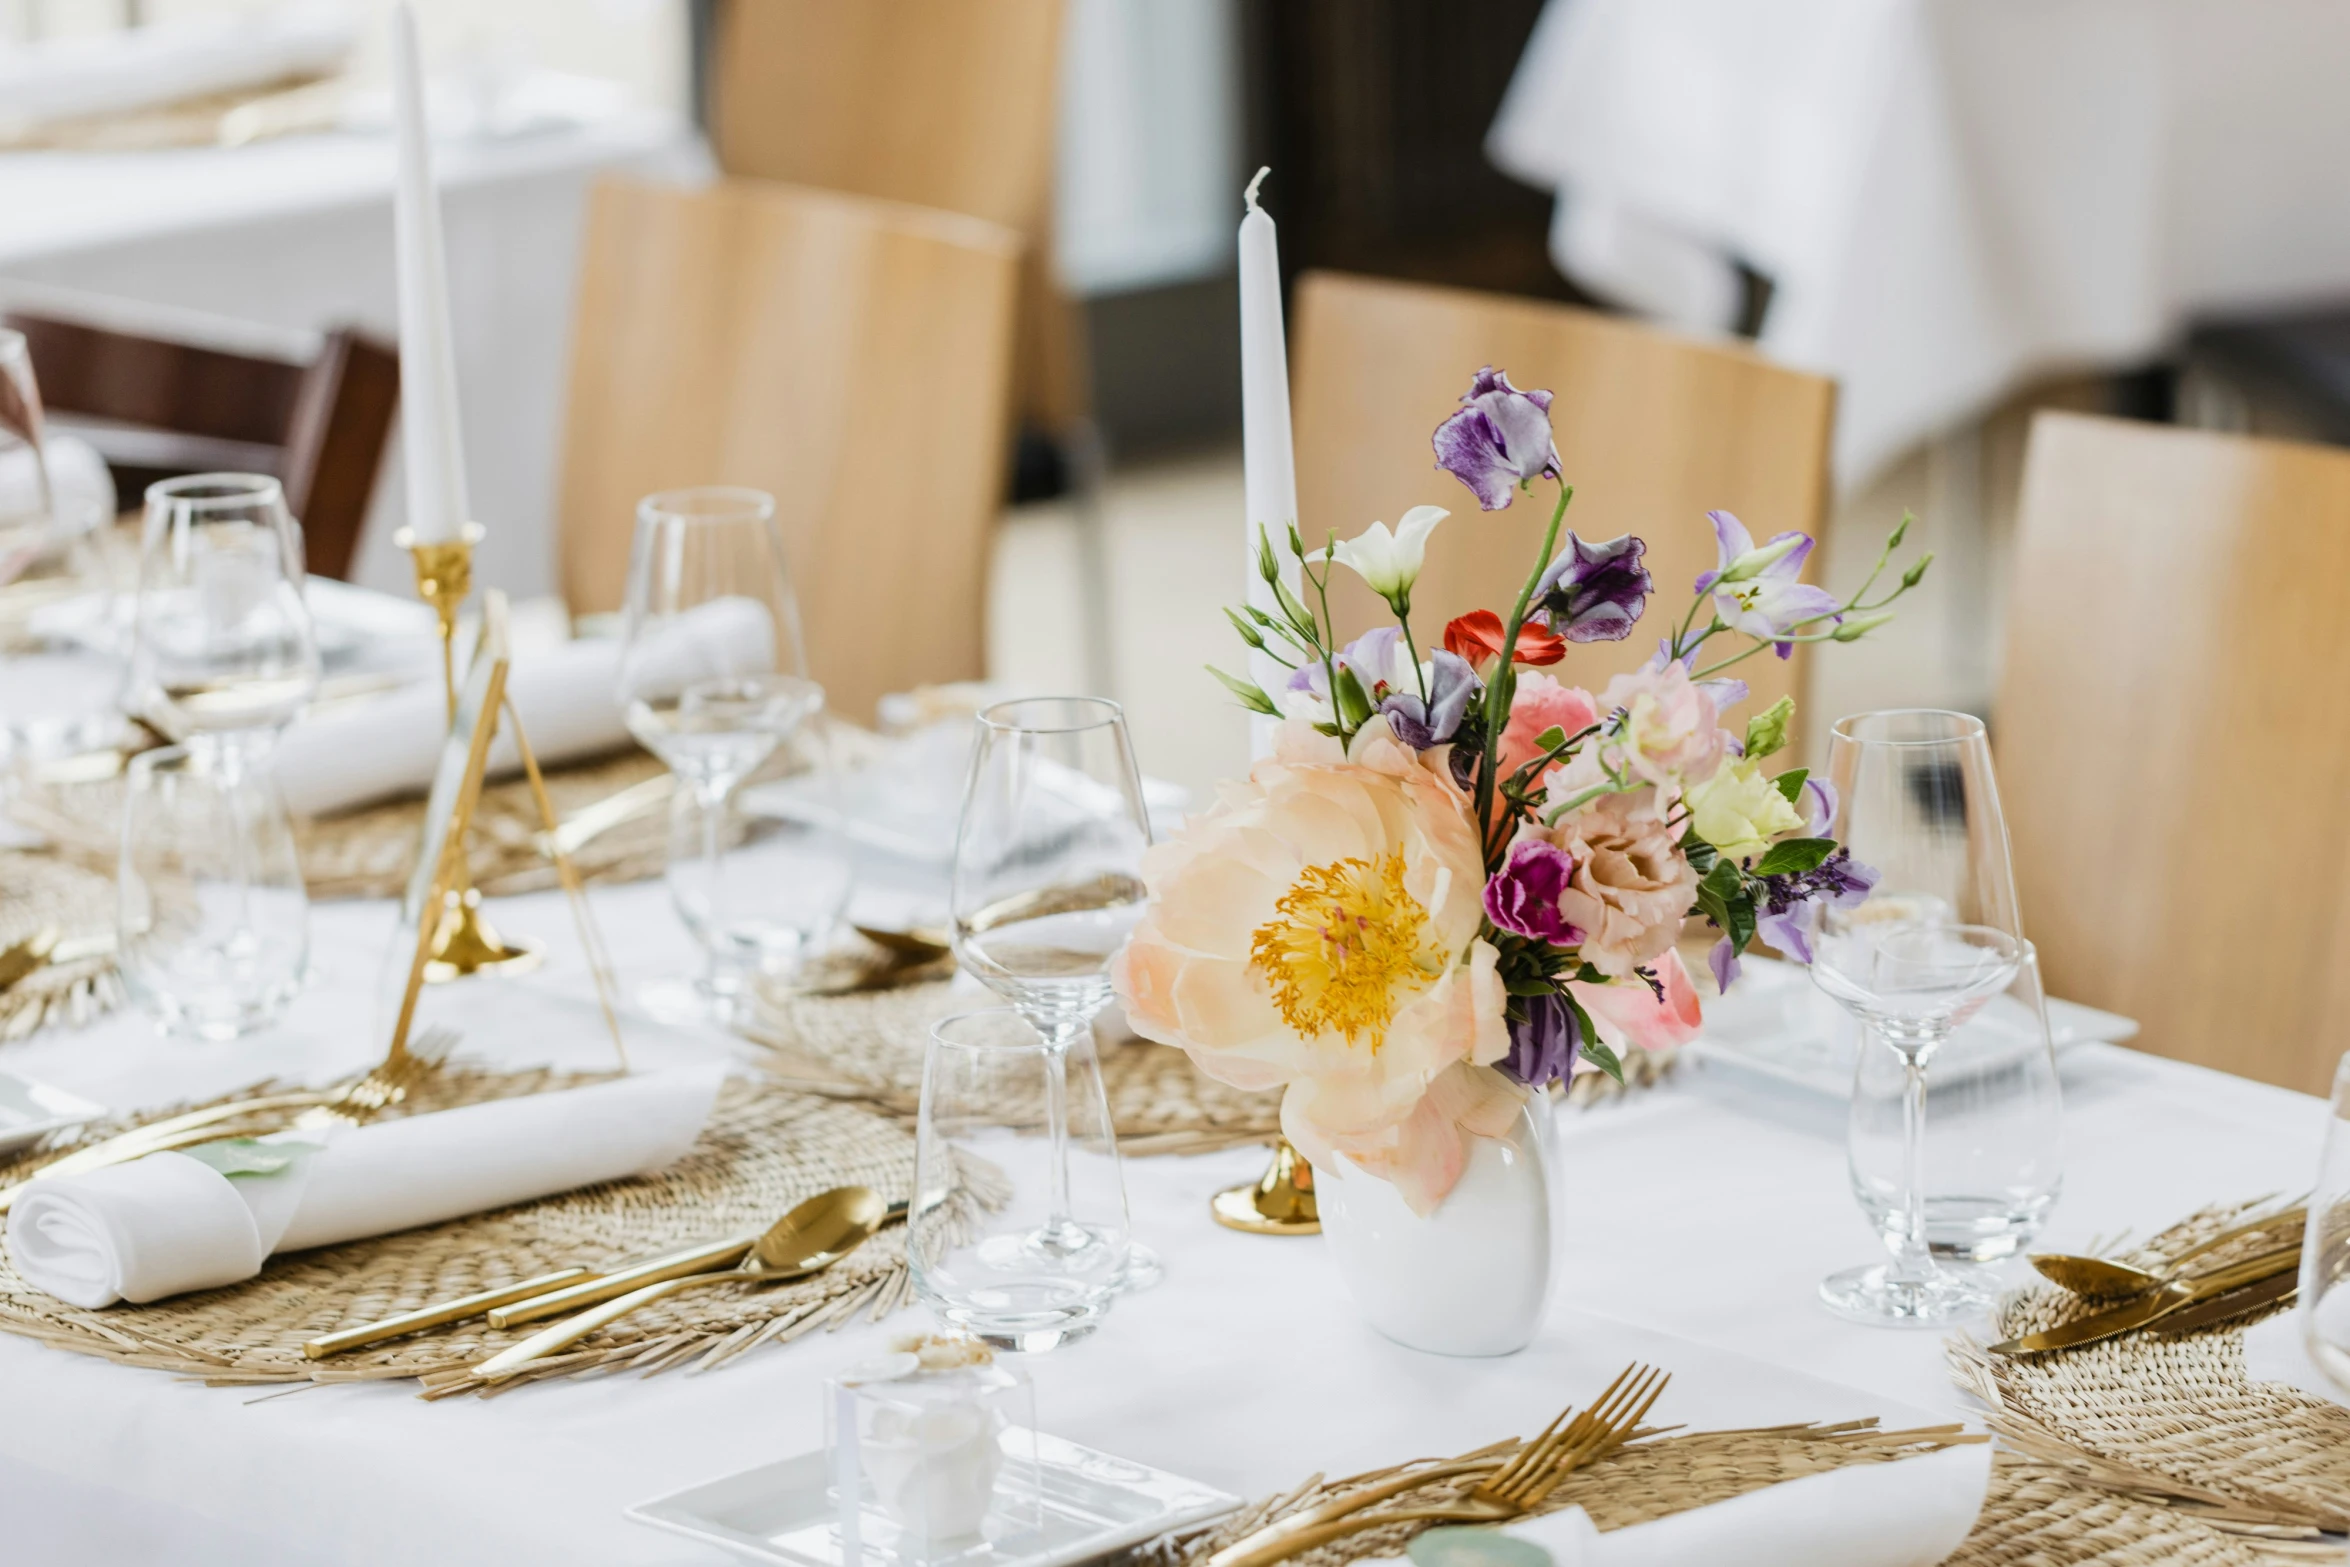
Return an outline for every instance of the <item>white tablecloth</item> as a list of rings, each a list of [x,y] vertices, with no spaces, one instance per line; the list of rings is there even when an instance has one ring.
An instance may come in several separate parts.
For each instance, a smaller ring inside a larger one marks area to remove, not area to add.
[[[133,153],[30,152],[0,155],[0,303],[37,305],[41,285],[203,313],[297,334],[357,325],[393,341],[398,331],[392,228],[390,137],[333,133],[238,147]],[[689,131],[667,115],[638,113],[504,140],[446,141],[437,146],[471,500],[489,535],[476,555],[477,580],[521,597],[554,592],[556,486],[577,257],[587,187],[599,173],[623,168],[664,174],[699,169],[704,158]],[[389,539],[405,515],[396,429],[353,577],[368,585],[412,593],[413,567]],[[259,352],[283,345],[264,335]]]
[[[1127,1162],[1136,1231],[1164,1254],[1166,1284],[1120,1304],[1093,1340],[1032,1362],[1044,1424],[1066,1437],[1254,1496],[1304,1477],[1474,1445],[1543,1418],[1635,1353],[1676,1356],[1650,1329],[1849,1386],[1761,1409],[1680,1347],[1691,1397],[1751,1424],[1892,1410],[1960,1411],[1935,1335],[1866,1329],[1831,1318],[1812,1296],[1821,1275],[1870,1256],[1875,1242],[1847,1191],[1839,1107],[1716,1071],[1694,1070],[1677,1083],[1566,1119],[1564,1175],[1574,1237],[1549,1325],[1525,1356],[1476,1364],[1420,1355],[1380,1340],[1350,1307],[1319,1242],[1239,1236],[1209,1222],[1207,1194],[1261,1168],[1258,1152]],[[918,1311],[747,1357],[714,1375],[558,1383],[483,1402],[420,1403],[407,1385],[340,1386],[265,1398],[265,1390],[211,1389],[0,1337],[0,1560],[55,1567],[280,1563],[715,1563],[725,1558],[621,1519],[621,1506],[821,1444],[818,1380],[923,1319]],[[2212,1199],[2302,1188],[2313,1171],[2324,1111],[2305,1096],[2095,1045],[2066,1057],[2070,1172],[2048,1239],[2063,1246],[2130,1227],[2144,1233]],[[314,1076],[358,1067],[381,1047],[358,1018],[391,925],[388,904],[323,905],[313,912],[321,980],[270,1034],[224,1048],[160,1040],[136,1014],[0,1050],[0,1066],[117,1105],[173,1099],[284,1071]],[[560,899],[540,896],[492,903],[500,928],[547,939],[551,960],[535,976],[430,992],[430,1008],[462,1007],[467,1048],[513,1062],[609,1059]],[[596,893],[606,936],[630,983],[688,967],[688,943],[657,882]],[[749,1048],[720,1036],[631,1026],[640,1062],[678,1061]],[[861,893],[860,915],[889,920],[924,913],[924,884],[904,876]]]
[[[1491,133],[1489,153],[1504,170],[1560,193],[1552,249],[1562,268],[1602,292],[1688,325],[1727,326],[1738,300],[1729,260],[1744,260],[1776,285],[1760,341],[1772,355],[1840,380],[1837,472],[1848,483],[2040,372],[2139,363],[2159,352],[2188,318],[2350,294],[2350,209],[2340,172],[2350,153],[2350,101],[2335,80],[2350,51],[2350,9],[2330,0],[1550,0]]]

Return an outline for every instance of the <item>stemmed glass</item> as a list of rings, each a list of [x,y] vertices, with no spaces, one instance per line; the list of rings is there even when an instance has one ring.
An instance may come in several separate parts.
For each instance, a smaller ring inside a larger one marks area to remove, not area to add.
[[[1820,1287],[1830,1307],[1864,1322],[1927,1325],[1986,1310],[1996,1286],[1979,1272],[1937,1265],[1933,1255],[1937,1205],[1979,1230],[1985,1204],[2030,1210],[2011,1225],[2036,1225],[2054,1188],[2054,1088],[2036,987],[2019,927],[2008,842],[1981,723],[1967,714],[1913,710],[1863,714],[1837,723],[1829,757],[1839,808],[1829,832],[1880,877],[1870,898],[1854,907],[1828,910],[1814,942],[1813,982],[1861,1026],[1851,1145],[1855,1194],[1875,1220],[1894,1263],[1838,1273]],[[2014,1006],[2038,1044],[2034,1059],[1983,1079],[1990,1087],[1964,1104],[1965,1138],[1986,1144],[1952,1163],[1978,1180],[1993,1162],[2017,1165],[2016,1177],[1971,1195],[1935,1198],[1929,1180],[1925,1128],[1929,1066],[1971,1019],[2012,986],[2030,991]],[[1882,1074],[1879,1051],[1898,1062],[1901,1142],[1897,1169],[1872,1170],[1878,1097],[1861,1091]]]
[[[2304,1345],[2313,1361],[2345,1395],[2350,1395],[2350,1053],[2338,1065],[2333,1084],[2317,1182],[2308,1199],[2298,1291],[2300,1322]]]
[[[950,905],[953,947],[960,965],[1007,1000],[1046,1043],[1052,1216],[1039,1232],[1039,1245],[1087,1245],[1069,1214],[1065,1069],[1071,1050],[1090,1039],[1091,1023],[1112,998],[1109,965],[1143,911],[1147,896],[1139,863],[1151,839],[1138,771],[1120,706],[1091,697],[1046,697],[999,703],[980,712],[955,850]],[[1143,1247],[1128,1248],[1125,1285],[1145,1288],[1158,1277],[1158,1260]]]
[[[751,489],[708,487],[656,493],[640,502],[628,584],[618,690],[632,734],[666,763],[686,792],[675,819],[699,825],[699,864],[671,857],[672,897],[708,955],[699,981],[658,983],[640,992],[640,1002],[665,1021],[726,1019],[748,973],[796,957],[806,932],[776,930],[762,917],[757,887],[732,887],[725,872],[735,789],[823,709],[824,692],[807,674],[798,611],[771,496]]]
[[[165,1019],[219,1039],[264,1022],[297,986],[306,948],[306,901],[297,874],[289,875],[291,827],[269,763],[279,731],[306,706],[320,679],[320,654],[305,601],[301,535],[274,477],[208,473],[159,483],[148,490],[127,697],[130,709],[180,745],[133,772],[119,878],[125,967],[144,997]]]

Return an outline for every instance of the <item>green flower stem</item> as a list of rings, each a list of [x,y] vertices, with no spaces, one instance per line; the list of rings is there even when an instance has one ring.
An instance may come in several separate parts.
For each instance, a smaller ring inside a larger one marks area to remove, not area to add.
[[[1323,656],[1333,720],[1343,748],[1351,743],[1352,735],[1347,728],[1342,706],[1338,698],[1334,653],[1328,645],[1335,642],[1335,624],[1328,607],[1327,584],[1336,542],[1334,532],[1323,555],[1324,567],[1318,578],[1309,570],[1301,556],[1301,572],[1316,590],[1320,608],[1318,635],[1324,644]]]
[[[1391,605],[1397,616],[1414,671],[1424,711],[1429,701],[1429,690],[1425,671],[1421,667],[1421,662],[1408,620],[1408,597],[1399,605]]]
[[[1535,585],[1551,562],[1564,514],[1573,496],[1573,487],[1561,481],[1559,499],[1551,517],[1537,563],[1526,579],[1503,631],[1498,669],[1486,694],[1485,715],[1484,765],[1480,771],[1477,802],[1482,842],[1490,853],[1492,803],[1498,769],[1501,729],[1514,692],[1515,644],[1530,605]]]

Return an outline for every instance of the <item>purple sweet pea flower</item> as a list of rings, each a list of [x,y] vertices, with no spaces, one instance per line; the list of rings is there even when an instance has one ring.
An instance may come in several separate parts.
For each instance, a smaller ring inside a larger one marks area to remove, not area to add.
[[[1745,681],[1732,677],[1718,677],[1694,683],[1696,688],[1712,700],[1718,714],[1725,714],[1734,706],[1747,700],[1751,689]],[[1675,661],[1671,653],[1672,641],[1668,638],[1659,640],[1658,650],[1644,667],[1651,672],[1660,672],[1670,663]],[[1685,670],[1693,670],[1698,648],[1693,647],[1678,658]],[[1743,744],[1734,744],[1735,753],[1743,755]]]
[[[1501,869],[1495,873],[1484,888],[1483,901],[1487,916],[1498,929],[1557,946],[1569,946],[1581,941],[1585,933],[1562,913],[1559,896],[1568,886],[1576,866],[1572,856],[1543,838],[1525,837],[1513,844]]]
[[[1417,751],[1455,741],[1471,702],[1482,695],[1484,687],[1469,664],[1450,651],[1439,649],[1432,656],[1428,699],[1424,702],[1415,690],[1396,692],[1387,696],[1380,704],[1396,737]]]
[[[1807,776],[1795,804],[1806,814],[1802,834],[1811,837],[1827,837],[1836,817],[1839,802],[1835,787],[1825,780]]]
[[[1525,1015],[1509,1020],[1510,1049],[1498,1064],[1503,1072],[1529,1088],[1540,1088],[1572,1076],[1582,1042],[1573,1010],[1555,990],[1538,996],[1513,998]]]
[[[1741,962],[1731,938],[1725,935],[1716,942],[1709,952],[1709,966],[1719,991],[1726,994],[1741,972]]]
[[[1559,477],[1561,469],[1548,416],[1553,394],[1546,390],[1518,391],[1503,372],[1485,366],[1477,374],[1458,411],[1437,428],[1432,439],[1438,467],[1450,472],[1477,495],[1482,509],[1489,511],[1509,506],[1515,486],[1541,475]]]
[[[1724,510],[1708,513],[1717,535],[1718,567],[1697,577],[1695,592],[1712,591],[1719,616],[1731,627],[1758,640],[1774,641],[1776,654],[1783,660],[1791,655],[1793,644],[1785,638],[1798,626],[1833,614],[1839,606],[1832,593],[1797,580],[1816,541],[1797,531],[1782,532],[1758,549],[1740,520]]]
[[[1877,870],[1851,858],[1849,849],[1840,848],[1813,871],[1762,878],[1766,889],[1757,920],[1757,934],[1792,960],[1806,965],[1813,962],[1811,939],[1826,908],[1854,908],[1864,901],[1881,877]]]
[[[1653,581],[1642,563],[1645,542],[1631,534],[1596,544],[1584,542],[1570,529],[1565,547],[1539,577],[1534,594],[1534,618],[1573,643],[1625,639],[1643,612]]]

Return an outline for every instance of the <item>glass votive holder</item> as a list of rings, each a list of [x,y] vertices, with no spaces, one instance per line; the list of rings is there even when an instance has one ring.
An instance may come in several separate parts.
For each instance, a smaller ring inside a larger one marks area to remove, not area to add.
[[[1022,1554],[1022,1544],[1040,1538],[1043,1524],[1032,1382],[978,1340],[957,1336],[920,1336],[897,1340],[890,1352],[851,1368],[826,1384],[826,1425],[841,1561],[851,1567],[863,1560],[887,1563],[942,1563],[962,1558]]]

